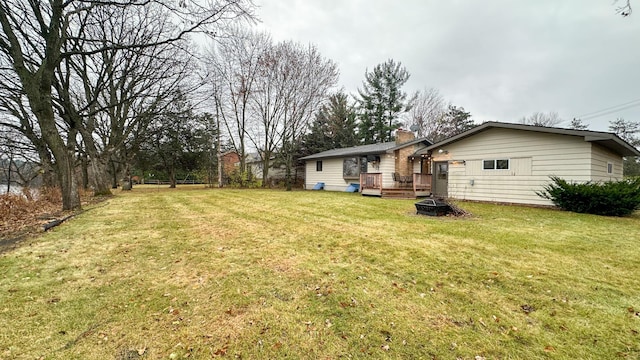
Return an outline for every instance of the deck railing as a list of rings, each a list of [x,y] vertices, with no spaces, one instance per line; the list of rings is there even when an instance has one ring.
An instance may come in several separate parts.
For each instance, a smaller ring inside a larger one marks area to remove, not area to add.
[[[382,173],[360,173],[360,192],[369,195],[380,195],[383,193],[382,180]],[[414,181],[407,187],[402,186],[398,187],[397,186],[392,189],[405,189],[411,191],[411,184],[413,187],[413,191],[416,196],[425,196],[430,194],[431,188],[432,174],[425,174],[415,173],[410,177]]]
[[[360,191],[362,192],[363,190],[372,189],[382,190],[382,173],[360,173]]]
[[[430,174],[426,174],[414,173],[413,176],[413,184],[414,192],[418,193],[419,192],[429,192],[431,191],[431,187],[432,175]]]

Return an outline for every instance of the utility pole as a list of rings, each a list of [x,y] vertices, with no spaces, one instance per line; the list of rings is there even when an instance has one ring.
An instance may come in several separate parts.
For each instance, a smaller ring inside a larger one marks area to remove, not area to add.
[[[217,144],[217,155],[218,177],[218,187],[221,188],[223,187],[223,165],[222,160],[221,137],[221,131],[219,113],[220,109],[219,104],[219,95],[218,91],[217,84],[214,84],[214,89],[215,95],[214,93],[216,112],[216,118],[217,136],[216,140]]]

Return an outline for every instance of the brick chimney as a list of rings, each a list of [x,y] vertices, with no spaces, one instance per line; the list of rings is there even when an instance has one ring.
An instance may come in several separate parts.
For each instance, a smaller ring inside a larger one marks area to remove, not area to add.
[[[414,140],[415,138],[414,134],[413,132],[401,129],[396,129],[395,140],[397,145],[409,142]]]

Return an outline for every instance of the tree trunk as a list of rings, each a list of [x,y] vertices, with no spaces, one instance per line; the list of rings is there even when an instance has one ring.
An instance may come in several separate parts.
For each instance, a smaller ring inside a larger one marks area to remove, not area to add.
[[[271,153],[265,150],[264,154],[262,174],[262,188],[267,187],[268,183],[268,179],[270,162]]]
[[[221,188],[223,187],[223,164],[222,155],[221,140],[221,136],[219,112],[219,108],[216,102],[216,124],[217,128],[216,145],[217,167],[218,171],[218,187]]]
[[[81,208],[81,204],[78,190],[78,186],[74,172],[75,168],[74,156],[68,154],[60,160],[56,160],[55,166],[57,171],[59,182],[61,186],[63,207],[62,210],[77,210]]]
[[[55,174],[51,160],[46,160],[41,162],[42,180],[42,186],[52,188],[58,186],[57,178]]]
[[[8,166],[7,183],[7,188],[6,193],[9,194],[11,193],[11,182],[12,174],[13,156],[13,149],[10,149],[9,152],[9,162]]]
[[[112,189],[117,189],[118,187],[118,170],[114,160],[109,160],[110,165],[110,169],[111,181],[112,181],[111,185]]]
[[[82,155],[81,158],[82,181],[82,187],[84,190],[88,190],[89,186],[88,164],[88,161],[86,155]]]
[[[93,124],[80,130],[85,148],[86,155],[84,159],[91,168],[92,175],[91,179],[91,184],[94,190],[94,195],[99,196],[112,195],[110,190],[111,186],[109,178],[109,160],[104,160],[109,158],[109,152],[100,153],[93,138]],[[114,178],[114,188],[117,188],[117,175],[115,175]],[[117,174],[117,172],[114,163],[114,174]],[[79,118],[75,120],[80,123],[82,119]]]
[[[291,171],[292,157],[289,150],[289,152],[286,156],[286,173],[285,177],[286,181],[286,191],[292,191]]]
[[[172,164],[169,168],[169,172],[170,188],[176,188],[176,177],[175,166]]]
[[[81,204],[74,172],[75,168],[75,139],[76,133],[73,128],[69,130],[68,139],[68,144],[65,144],[59,133],[55,123],[55,119],[52,107],[46,107],[47,101],[35,101],[31,103],[36,104],[34,112],[39,122],[41,128],[43,140],[47,143],[55,160],[53,167],[57,175],[62,194],[62,210],[76,210],[81,208]]]
[[[110,184],[109,173],[107,170],[108,164],[102,164],[102,160],[93,158],[90,160],[90,164],[92,172],[91,182],[94,189],[94,196],[108,196],[112,195],[110,188],[111,188],[112,184]],[[116,189],[117,187],[117,174],[114,178]],[[118,172],[114,170],[114,175]]]

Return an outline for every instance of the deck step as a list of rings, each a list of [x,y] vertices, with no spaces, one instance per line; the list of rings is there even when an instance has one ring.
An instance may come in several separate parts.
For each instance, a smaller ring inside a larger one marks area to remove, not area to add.
[[[400,189],[396,188],[394,189],[382,189],[382,192],[381,197],[384,198],[409,199],[416,199],[416,196],[413,190],[414,189]]]

